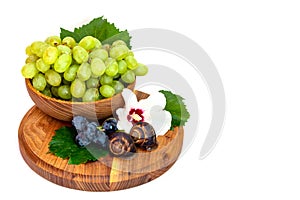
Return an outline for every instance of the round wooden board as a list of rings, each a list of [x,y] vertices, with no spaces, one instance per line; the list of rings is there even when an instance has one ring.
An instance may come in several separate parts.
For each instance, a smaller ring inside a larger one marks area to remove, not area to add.
[[[49,154],[48,144],[52,138],[56,130],[65,125],[71,125],[66,122],[57,120],[45,114],[34,105],[24,117],[20,124],[18,134],[20,151],[25,161],[33,171],[48,180],[59,185],[70,188],[87,191],[112,191],[130,188],[146,183],[158,177],[167,171],[176,161],[181,151],[183,140],[183,127],[178,127],[162,136],[157,136],[158,148],[150,152],[139,150],[133,157],[125,159],[123,158],[115,158],[107,156],[96,161],[78,165],[69,165],[67,159],[62,159],[50,153]]]

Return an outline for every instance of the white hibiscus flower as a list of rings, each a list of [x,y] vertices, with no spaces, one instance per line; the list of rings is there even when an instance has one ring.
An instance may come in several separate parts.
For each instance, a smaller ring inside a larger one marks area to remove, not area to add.
[[[172,116],[168,111],[164,110],[166,103],[165,97],[162,93],[158,92],[153,93],[146,99],[138,101],[136,95],[130,90],[125,88],[122,92],[122,95],[125,102],[125,107],[117,109],[116,112],[119,120],[117,125],[119,130],[123,130],[128,133],[129,133],[133,125],[138,122],[143,121],[147,122],[152,125],[157,135],[163,135],[170,129],[171,125]]]

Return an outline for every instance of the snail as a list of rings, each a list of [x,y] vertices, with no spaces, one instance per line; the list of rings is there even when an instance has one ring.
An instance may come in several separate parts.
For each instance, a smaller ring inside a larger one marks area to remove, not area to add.
[[[156,134],[154,129],[152,125],[146,122],[137,122],[131,129],[129,135],[133,138],[135,145],[145,150],[150,151],[153,149],[155,149],[157,146],[156,138]]]
[[[113,156],[118,157],[128,157],[132,155],[136,152],[136,147],[132,138],[130,135],[124,132],[116,132],[109,134],[109,146],[108,144],[109,151]]]

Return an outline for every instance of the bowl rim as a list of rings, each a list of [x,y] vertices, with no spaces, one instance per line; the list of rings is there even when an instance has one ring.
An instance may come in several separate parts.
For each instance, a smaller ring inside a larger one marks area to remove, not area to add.
[[[112,99],[121,95],[121,93],[115,94],[114,96],[107,98],[101,99],[96,101],[88,102],[76,102],[65,100],[59,99],[52,97],[50,97],[42,93],[33,87],[32,82],[31,84],[31,79],[27,78],[25,78],[25,82],[27,89],[33,92],[37,95],[41,97],[42,98],[46,99],[50,101],[64,104],[68,104],[73,105],[73,104],[77,105],[85,105],[94,104],[102,102],[108,102]],[[128,86],[133,86],[132,92],[133,91],[136,83],[136,79],[135,81],[127,86],[128,89]]]

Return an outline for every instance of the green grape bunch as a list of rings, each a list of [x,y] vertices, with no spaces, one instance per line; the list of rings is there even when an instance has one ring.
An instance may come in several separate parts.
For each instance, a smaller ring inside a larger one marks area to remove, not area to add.
[[[77,43],[73,37],[68,36],[62,39],[58,36],[50,36],[44,41],[36,41],[27,46],[26,51],[27,58],[24,65],[21,70],[23,77],[30,80],[34,88],[43,94],[52,97],[69,101],[75,101],[90,102],[99,100],[105,98],[109,98],[119,93],[130,84],[134,82],[137,76],[145,76],[148,72],[148,67],[138,62],[134,56],[134,54],[129,48],[123,40],[116,40],[110,45],[106,44],[102,45],[101,41],[92,36],[85,36]]]

